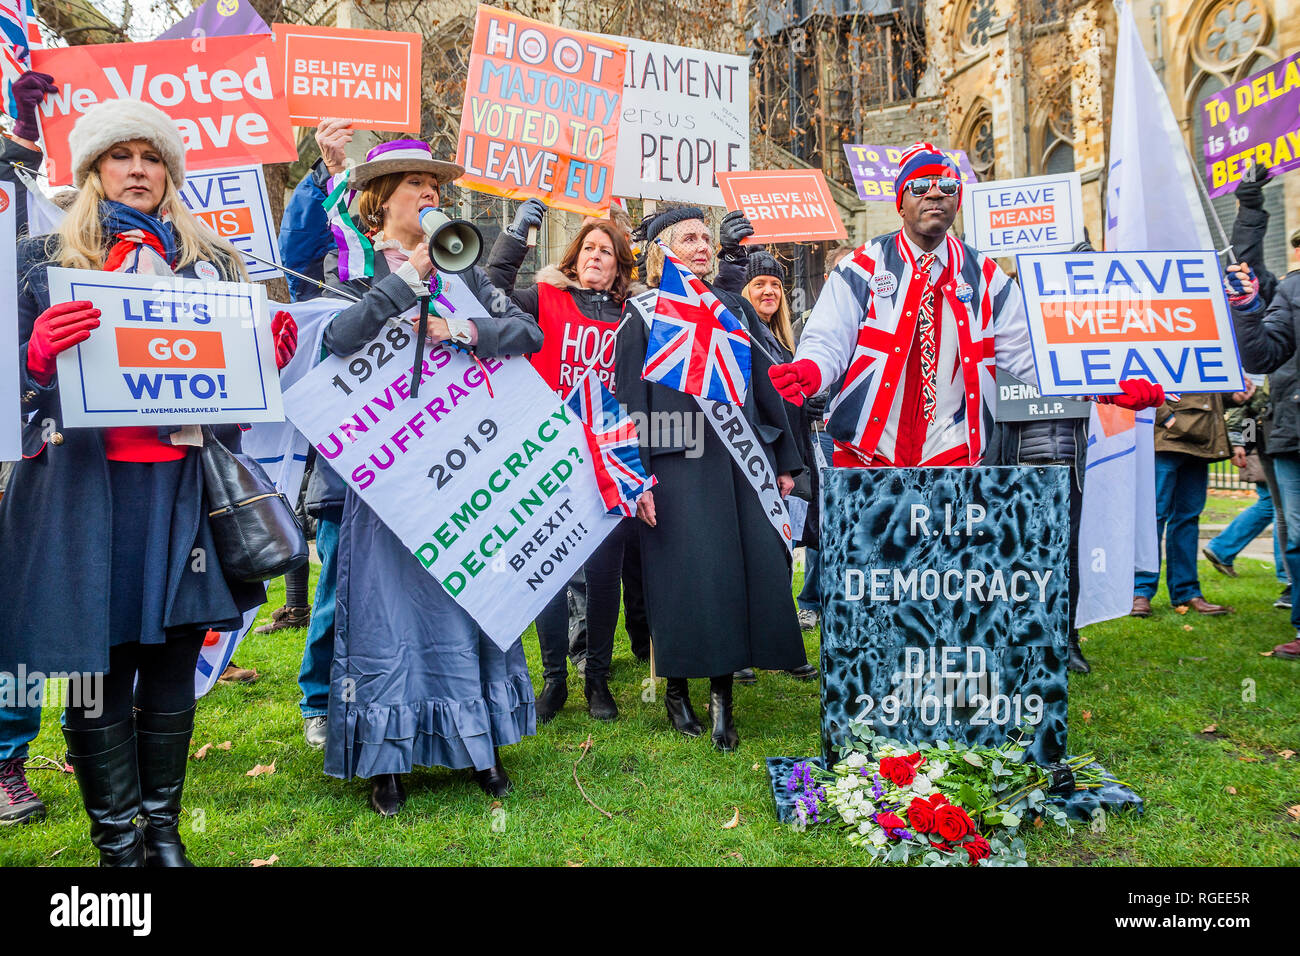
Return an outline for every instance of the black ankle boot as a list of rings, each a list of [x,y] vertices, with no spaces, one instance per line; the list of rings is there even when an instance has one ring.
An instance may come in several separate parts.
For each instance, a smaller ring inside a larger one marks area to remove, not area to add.
[[[134,718],[130,718],[108,727],[91,730],[62,729],[68,748],[68,761],[73,766],[90,824],[91,841],[100,852],[100,867],[135,867],[144,865],[144,841],[140,831],[133,822],[141,810],[141,795],[138,771]]]
[[[568,694],[566,681],[562,679],[555,680],[547,679],[540,694],[536,698],[535,707],[537,719],[542,724],[549,723],[562,709],[567,699]]]
[[[1077,673],[1090,673],[1091,667],[1081,651],[1078,632],[1072,629],[1069,636],[1069,646],[1067,662],[1067,671]]]
[[[487,795],[498,798],[504,797],[512,791],[513,785],[504,768],[498,750],[494,748],[495,765],[487,770],[473,771],[473,779]]]
[[[179,834],[179,816],[194,721],[195,707],[182,712],[163,714],[138,711],[136,715],[136,738],[140,785],[145,865],[157,867],[192,867]]]
[[[615,701],[609,689],[606,678],[587,676],[585,684],[585,693],[588,703],[588,712],[591,717],[598,720],[615,720],[618,716],[618,709]]]
[[[730,674],[724,677],[715,677],[710,679],[710,695],[709,712],[712,723],[711,736],[715,747],[722,752],[733,752],[740,742],[734,723],[732,708],[732,692],[733,680]]]
[[[402,780],[403,774],[381,774],[372,778],[372,791],[369,802],[372,809],[382,817],[392,817],[399,813],[407,800]]]
[[[669,678],[667,682],[667,689],[665,697],[666,708],[671,723],[676,730],[688,737],[697,737],[702,734],[703,728],[692,707],[689,696],[689,684],[686,678]]]

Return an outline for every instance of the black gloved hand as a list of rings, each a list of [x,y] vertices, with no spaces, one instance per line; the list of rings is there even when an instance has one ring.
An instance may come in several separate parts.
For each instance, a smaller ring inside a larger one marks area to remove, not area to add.
[[[804,406],[810,418],[819,421],[824,418],[825,411],[829,398],[829,393],[822,393],[813,396],[806,399]]]
[[[719,228],[720,251],[719,258],[725,262],[742,263],[747,260],[747,252],[740,244],[742,239],[753,235],[754,231],[753,227],[742,211],[733,211],[726,214],[721,221]]]
[[[512,236],[526,241],[529,229],[541,227],[547,206],[538,198],[530,198],[521,204],[517,211],[513,221],[507,230]]]
[[[1263,208],[1264,199],[1262,191],[1263,185],[1269,181],[1270,177],[1268,170],[1252,163],[1242,176],[1242,180],[1234,194],[1239,204],[1243,208],[1259,210]]]

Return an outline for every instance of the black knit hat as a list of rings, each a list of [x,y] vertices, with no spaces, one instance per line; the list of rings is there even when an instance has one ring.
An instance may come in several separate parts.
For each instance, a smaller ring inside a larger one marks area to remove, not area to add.
[[[663,210],[648,223],[644,225],[647,239],[652,241],[668,228],[680,222],[697,219],[707,222],[706,216],[703,210],[696,206],[678,206]]]
[[[771,276],[776,278],[784,285],[786,281],[785,271],[778,261],[770,254],[761,250],[755,250],[749,254],[746,265],[745,278],[746,286],[759,276]]]

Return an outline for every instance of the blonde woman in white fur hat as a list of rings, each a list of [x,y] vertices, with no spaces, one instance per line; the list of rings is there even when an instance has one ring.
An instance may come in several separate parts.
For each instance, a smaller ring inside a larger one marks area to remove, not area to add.
[[[176,441],[180,431],[167,427],[62,428],[56,356],[97,334],[100,313],[88,302],[50,303],[48,269],[52,266],[232,280],[248,278],[235,248],[203,231],[178,197],[185,174],[184,146],[175,124],[159,109],[138,101],[118,100],[95,105],[80,118],[69,137],[78,196],[57,234],[21,241],[17,248],[24,451],[0,510],[0,669],[88,674],[70,690],[64,732],[101,866],[189,866],[177,822],[194,718],[194,668],[207,629],[230,630],[265,599],[263,586],[229,582],[220,570],[203,499],[203,476],[196,448]],[[296,331],[282,318],[277,326],[277,358],[281,367],[293,353]],[[240,428],[229,424],[212,430],[233,451],[240,447]],[[206,555],[206,564],[191,560],[198,548]]]

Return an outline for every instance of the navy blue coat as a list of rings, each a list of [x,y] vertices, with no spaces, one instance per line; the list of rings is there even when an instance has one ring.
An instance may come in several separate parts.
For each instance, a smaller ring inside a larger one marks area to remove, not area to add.
[[[285,208],[279,232],[279,243],[282,263],[289,268],[319,281],[324,282],[324,257],[335,245],[326,214],[322,204],[326,197],[325,189],[330,176],[319,159],[306,176],[295,188]],[[296,302],[313,298],[322,294],[322,288],[286,272],[291,300]]]
[[[109,595],[113,582],[110,555],[113,504],[102,428],[63,429],[57,377],[46,387],[33,380],[26,367],[27,345],[36,319],[50,304],[47,271],[58,243],[53,236],[20,241],[17,246],[18,305],[21,409],[26,421],[23,433],[23,460],[18,462],[0,506],[0,670],[13,671],[22,662],[29,671],[107,671],[109,662]],[[205,518],[202,475],[196,450],[185,459],[184,478],[174,511],[167,606],[171,610],[190,551]],[[231,583],[230,618],[265,602],[263,586]],[[218,439],[234,452],[240,449],[240,428],[234,424],[212,428]],[[237,276],[233,259],[215,263],[225,279]],[[195,277],[193,265],[178,270],[178,275]],[[210,553],[208,569],[221,573]]]

